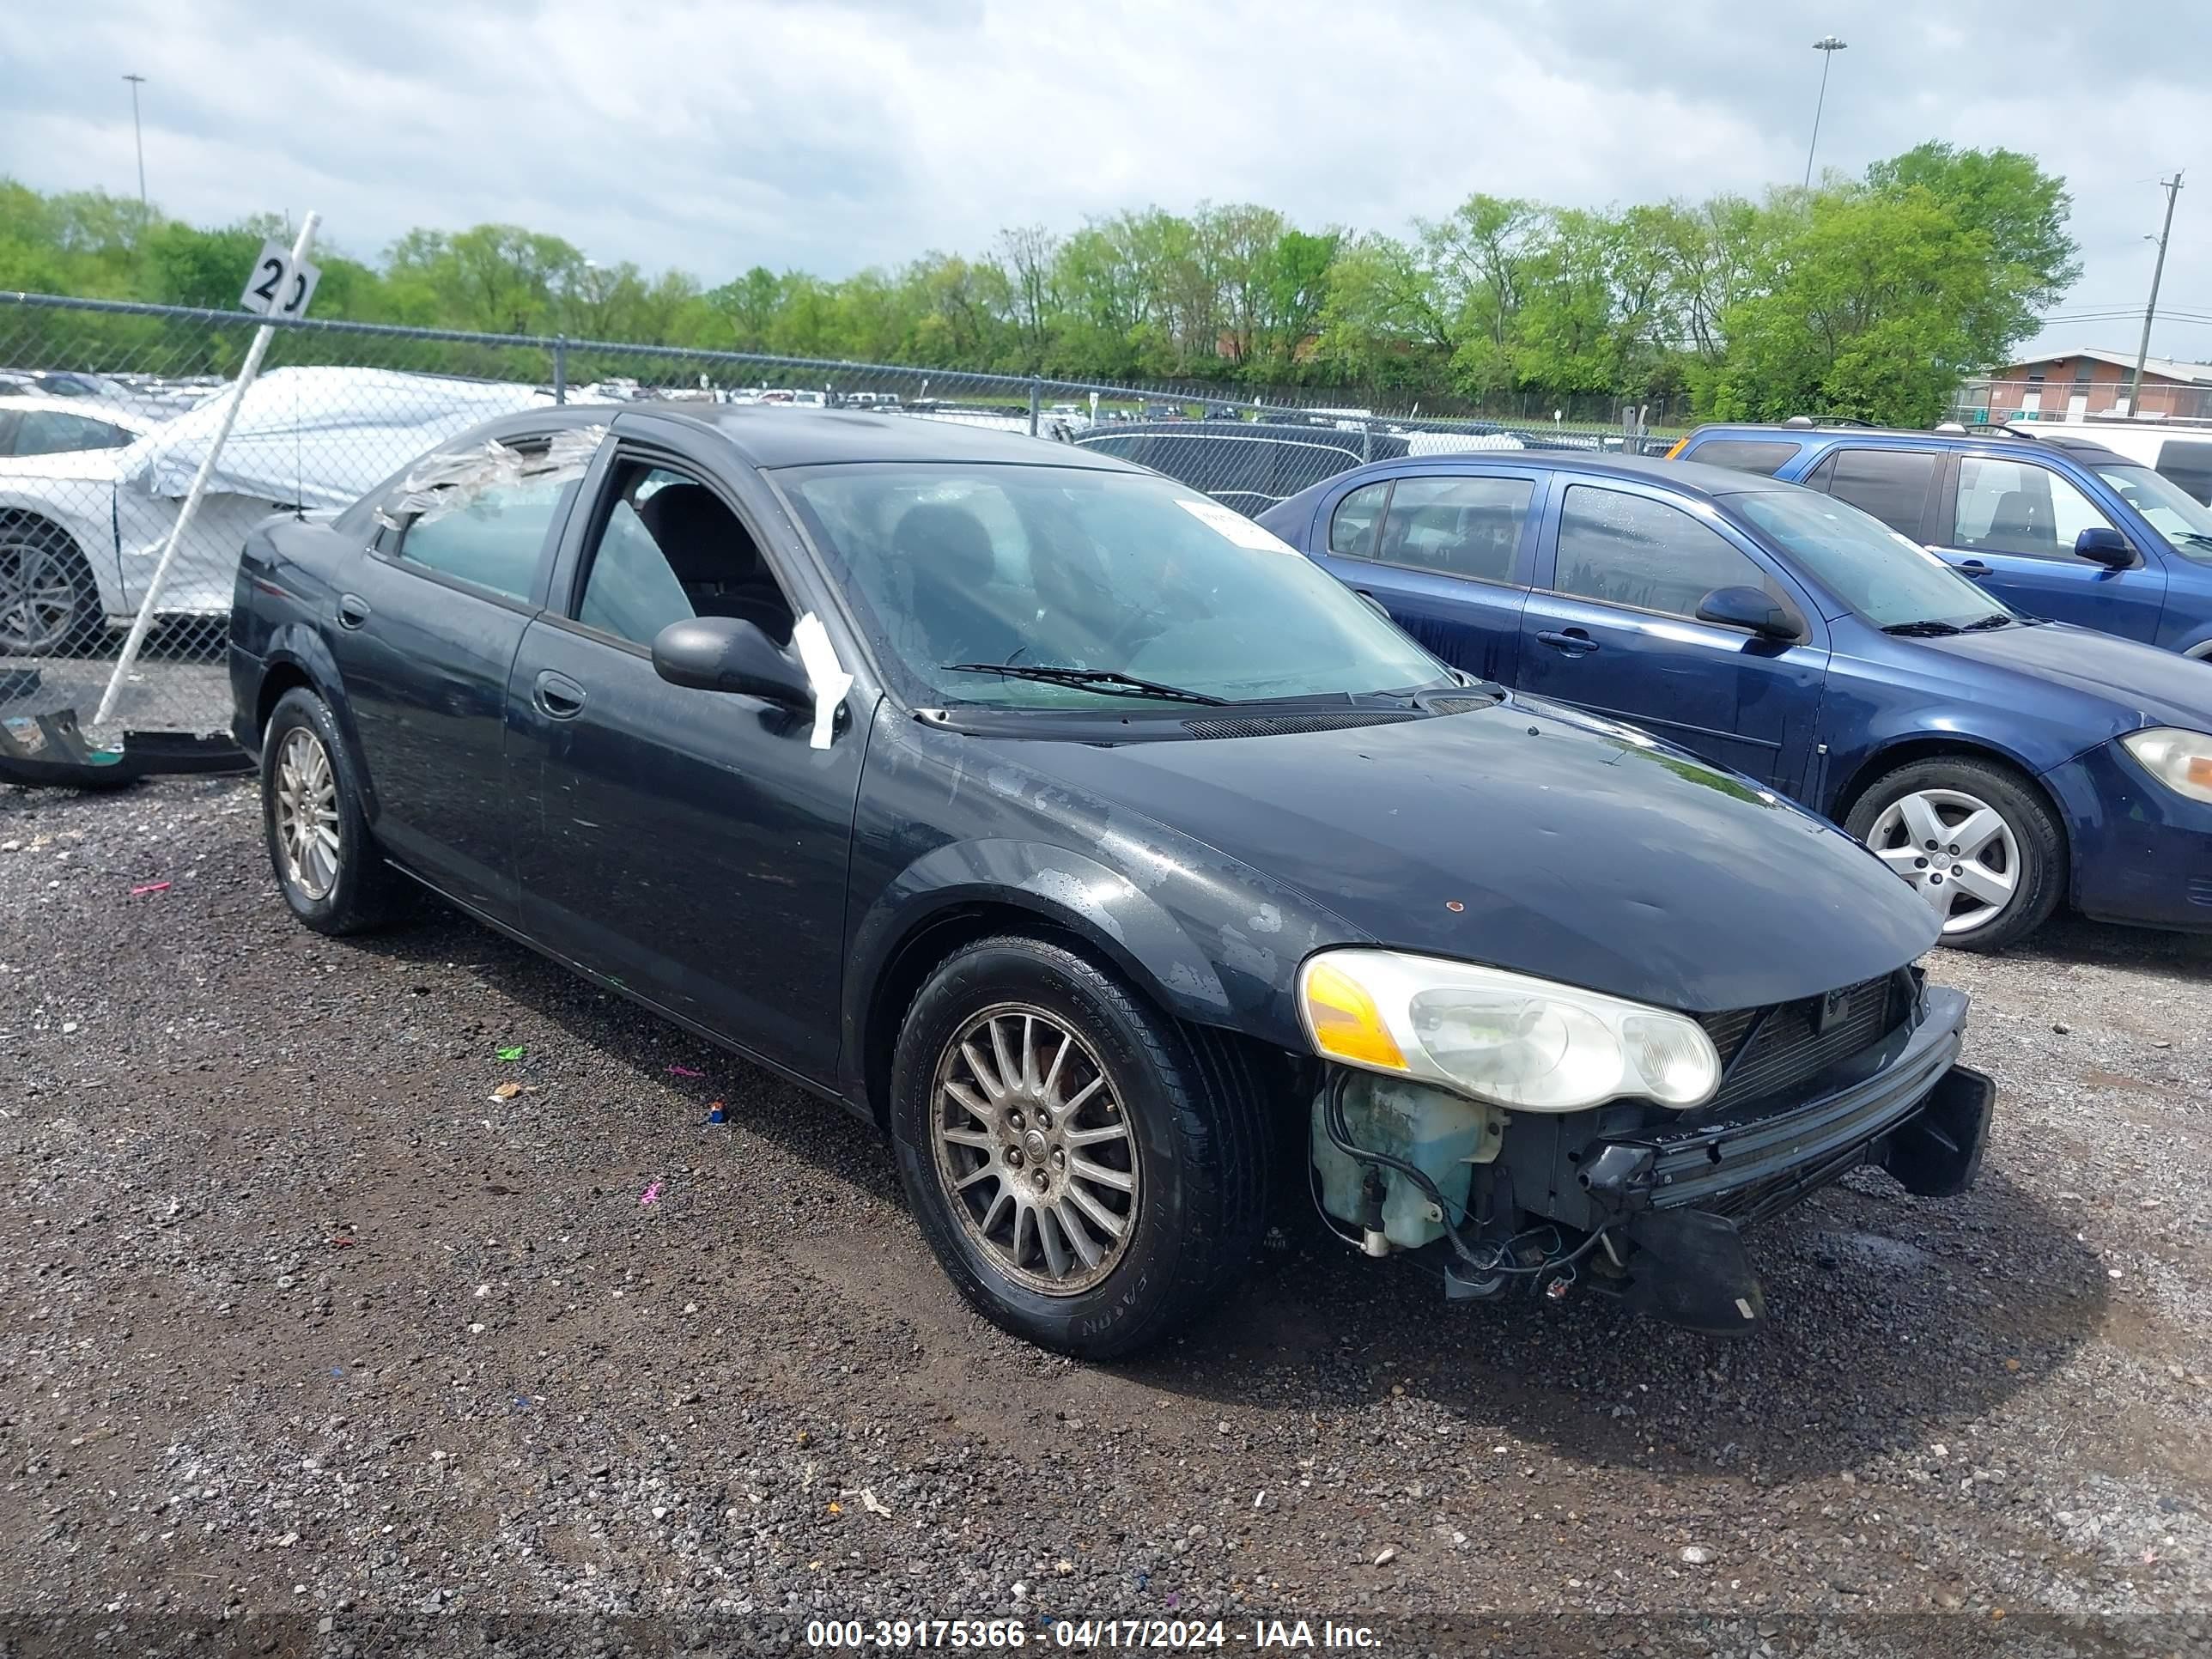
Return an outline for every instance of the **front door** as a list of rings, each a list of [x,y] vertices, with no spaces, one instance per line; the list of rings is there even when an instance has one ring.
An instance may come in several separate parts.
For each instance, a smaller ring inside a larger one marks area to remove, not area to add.
[[[1534,550],[1532,500],[1540,484],[1536,474],[1443,474],[1426,471],[1363,485],[1345,495],[1316,529],[1320,562],[1355,590],[1381,604],[1407,634],[1441,659],[1472,675],[1511,684],[1521,650],[1521,622]]]
[[[2154,642],[2166,598],[2166,574],[2156,561],[2145,559],[2132,568],[2115,571],[2074,553],[2075,540],[2083,528],[2118,528],[2081,489],[2056,470],[2030,458],[1959,455],[1949,511],[1940,523],[1936,553],[1974,578],[2006,605],[2028,616],[2075,624],[2147,642]]]
[[[503,751],[508,672],[537,602],[547,557],[582,473],[580,460],[552,461],[543,444],[519,439],[488,447],[482,475],[456,477],[410,504],[341,570],[331,638],[372,799],[371,830],[389,854],[451,896],[510,926],[520,918]],[[495,447],[514,458],[512,465],[492,464]]]
[[[666,623],[695,615],[743,616],[787,647],[794,617],[751,530],[704,473],[660,453],[620,452],[607,471],[597,513],[580,528],[576,580],[526,632],[508,683],[509,763],[526,929],[547,948],[769,1060],[811,1077],[835,1074],[845,891],[866,722],[841,718],[824,747],[812,747],[811,718],[749,696],[677,687],[658,678],[649,643]]]
[[[1729,585],[1760,587],[1796,605],[1815,631],[1821,626],[1807,597],[1723,531],[1655,489],[1568,483],[1524,617],[1519,688],[1629,723],[1790,794],[1800,793],[1810,760],[1829,653],[1820,639],[1787,645],[1697,621],[1694,613],[1706,592]]]

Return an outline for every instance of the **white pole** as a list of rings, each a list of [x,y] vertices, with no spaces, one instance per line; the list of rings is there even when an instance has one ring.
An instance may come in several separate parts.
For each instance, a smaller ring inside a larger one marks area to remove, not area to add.
[[[176,552],[191,528],[246,394],[257,375],[276,330],[266,322],[258,329],[219,426],[199,466],[153,573],[137,617],[93,720],[95,726],[106,723],[141,650]],[[312,210],[305,216],[290,256],[294,271],[305,261],[320,216]]]

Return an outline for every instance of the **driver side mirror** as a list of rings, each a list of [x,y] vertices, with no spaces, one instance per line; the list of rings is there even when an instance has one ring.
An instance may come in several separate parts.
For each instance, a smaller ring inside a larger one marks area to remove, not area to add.
[[[708,616],[671,623],[654,637],[651,655],[657,675],[672,684],[705,690],[748,695],[785,707],[811,710],[814,701],[812,686],[804,669],[779,649],[757,624],[739,618]]]
[[[2077,536],[2074,547],[2075,555],[2114,570],[2132,568],[2139,562],[2139,556],[2121,531],[2106,526],[2093,526],[2082,529]]]
[[[1788,643],[1798,642],[1807,637],[1806,622],[1794,606],[1758,587],[1746,585],[1726,586],[1710,591],[1699,603],[1696,614],[1697,619],[1717,626],[1741,629],[1761,638]]]

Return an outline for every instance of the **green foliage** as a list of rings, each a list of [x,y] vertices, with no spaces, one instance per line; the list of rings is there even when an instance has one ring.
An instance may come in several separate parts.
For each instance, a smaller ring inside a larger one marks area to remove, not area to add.
[[[1611,412],[1625,403],[1656,404],[1680,413],[1765,419],[1810,411],[1919,423],[1939,415],[1960,375],[2005,358],[2080,271],[2063,183],[2023,155],[1929,143],[1822,189],[1602,209],[1565,209],[1480,191],[1405,236],[1299,228],[1265,205],[1202,204],[1188,215],[1150,208],[1095,218],[1065,235],[1037,225],[1004,230],[984,258],[938,252],[834,281],[757,265],[709,288],[685,274],[596,264],[563,239],[508,224],[407,233],[370,264],[325,247],[318,315],[503,334],[530,334],[1115,380],[1169,377],[1260,387],[1304,382],[1437,404]],[[99,192],[43,195],[0,178],[0,287],[229,308],[261,237],[283,232],[264,219],[204,230]],[[580,345],[571,373],[588,373],[594,358]]]

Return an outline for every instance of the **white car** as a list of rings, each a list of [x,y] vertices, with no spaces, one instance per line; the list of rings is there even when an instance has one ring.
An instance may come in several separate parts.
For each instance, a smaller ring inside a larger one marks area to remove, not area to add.
[[[234,389],[163,423],[108,406],[72,402],[65,412],[131,432],[124,445],[0,456],[0,656],[38,655],[89,647],[106,628],[127,626],[136,614],[197,472],[232,402]],[[249,527],[275,509],[343,507],[424,451],[488,418],[551,400],[538,388],[358,368],[303,367],[269,370],[249,388],[193,523],[171,565],[158,606],[161,615],[227,615],[240,547]],[[53,411],[55,399],[0,399],[22,419]]]

